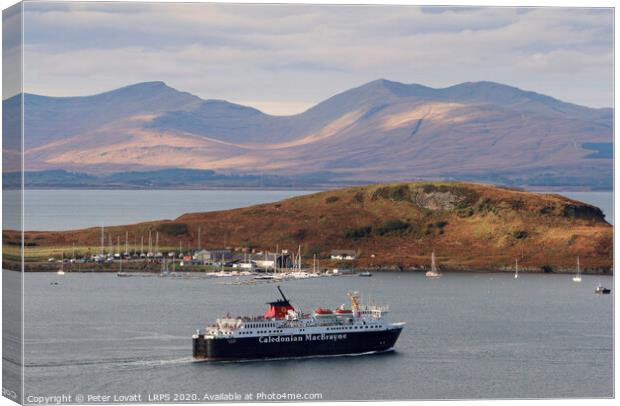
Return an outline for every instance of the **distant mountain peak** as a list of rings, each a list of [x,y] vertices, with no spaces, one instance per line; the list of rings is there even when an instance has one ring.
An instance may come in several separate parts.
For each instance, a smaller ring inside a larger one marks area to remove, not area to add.
[[[179,91],[169,86],[163,81],[150,81],[148,82],[141,82],[121,87],[101,94],[119,93],[140,92],[168,92],[183,93],[190,94],[188,93]]]
[[[171,88],[163,81],[147,81],[145,82],[140,82],[126,86],[125,86],[118,89],[127,88],[141,88],[139,87],[146,88],[157,88],[166,87]]]

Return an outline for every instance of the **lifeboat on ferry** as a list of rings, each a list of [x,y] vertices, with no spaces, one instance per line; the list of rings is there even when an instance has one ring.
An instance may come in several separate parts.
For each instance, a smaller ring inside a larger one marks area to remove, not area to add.
[[[349,309],[340,308],[336,310],[335,311],[336,316],[341,317],[352,317],[352,311],[353,310]]]
[[[333,314],[332,310],[324,308],[318,308],[314,310],[314,316],[318,318],[332,317],[334,316],[334,312]]]

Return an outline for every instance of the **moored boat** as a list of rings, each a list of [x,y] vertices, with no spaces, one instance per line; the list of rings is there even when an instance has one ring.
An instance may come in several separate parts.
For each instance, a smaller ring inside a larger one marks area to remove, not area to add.
[[[603,286],[599,284],[595,289],[595,293],[598,294],[610,294],[611,290],[611,289],[603,287]]]
[[[518,261],[519,260],[515,259],[515,270],[514,279],[518,279],[519,276]]]
[[[442,275],[437,268],[436,263],[435,254],[433,250],[431,258],[431,270],[427,271],[425,275],[426,275],[427,278],[436,279],[436,278],[440,278]]]
[[[57,272],[57,275],[63,275],[65,274],[64,269],[64,253],[63,251],[61,258],[60,267]]]
[[[575,282],[581,282],[582,280],[580,272],[580,268],[579,255],[577,258],[577,268],[576,275],[571,279]]]

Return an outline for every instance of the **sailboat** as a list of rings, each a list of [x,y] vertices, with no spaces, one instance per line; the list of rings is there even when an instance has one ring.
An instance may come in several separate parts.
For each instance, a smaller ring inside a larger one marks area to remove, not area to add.
[[[57,275],[63,275],[65,274],[64,269],[64,252],[62,253],[60,269],[57,271]]]
[[[439,278],[443,275],[437,270],[434,251],[432,252],[431,261],[431,270],[426,272],[426,277],[429,278]]]
[[[577,272],[575,276],[573,276],[572,280],[575,282],[581,282],[582,280],[580,273],[580,266],[579,257],[577,257]]]
[[[170,272],[168,268],[168,265],[166,261],[166,260],[165,256],[162,261],[160,276],[165,277],[170,276]]]
[[[518,261],[519,260],[515,259],[515,271],[514,278],[517,279],[519,275],[518,274]]]

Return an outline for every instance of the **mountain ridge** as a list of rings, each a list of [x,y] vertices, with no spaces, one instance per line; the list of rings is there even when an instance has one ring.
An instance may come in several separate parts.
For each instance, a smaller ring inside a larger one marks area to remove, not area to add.
[[[164,81],[151,81],[139,82],[126,85],[110,90],[86,95],[64,96],[52,96],[26,92],[22,94],[27,97],[50,99],[86,99],[101,96],[116,94],[136,89],[165,89],[172,92],[190,96],[202,102],[222,102],[233,105],[240,106],[259,111],[263,114],[278,117],[287,117],[296,116],[314,108],[322,103],[335,97],[357,89],[381,85],[388,87],[399,88],[414,88],[429,92],[434,92],[447,91],[457,89],[467,89],[471,87],[488,87],[488,86],[507,89],[537,98],[592,110],[609,111],[613,111],[613,107],[593,107],[570,102],[566,102],[551,96],[546,95],[533,91],[522,89],[518,87],[492,81],[468,81],[444,87],[433,87],[427,86],[417,83],[404,83],[390,80],[384,78],[380,78],[353,88],[345,90],[320,102],[317,103],[305,110],[300,112],[288,115],[274,115],[264,112],[253,106],[228,101],[224,99],[210,98],[205,99],[186,91],[181,91],[170,86]],[[9,97],[3,101],[6,101],[18,98],[22,95],[20,94]]]
[[[491,172],[513,179],[518,178],[572,176],[599,183],[611,180],[611,162],[605,154],[594,154],[585,146],[611,144],[613,111],[609,108],[592,108],[564,102],[549,96],[494,82],[467,82],[442,88],[379,79],[335,95],[298,114],[283,116],[269,115],[253,107],[216,99],[205,99],[173,88],[160,81],[138,83],[95,95],[60,98],[25,94],[25,161],[27,170],[61,169],[94,173],[116,171],[179,168],[293,175],[321,171],[343,172],[341,181],[393,181],[417,179],[438,179],[455,176],[470,179]],[[14,99],[6,99],[4,103],[6,111],[15,112]]]

